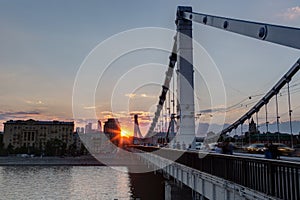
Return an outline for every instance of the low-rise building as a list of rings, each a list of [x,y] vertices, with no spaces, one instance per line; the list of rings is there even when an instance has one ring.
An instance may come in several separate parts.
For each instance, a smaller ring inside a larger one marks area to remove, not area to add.
[[[10,145],[14,148],[29,147],[42,150],[45,149],[46,143],[52,139],[56,139],[60,140],[65,143],[67,148],[73,144],[74,122],[50,121],[38,121],[30,119],[28,120],[10,120],[4,123],[4,131],[3,138],[4,148],[6,148]]]

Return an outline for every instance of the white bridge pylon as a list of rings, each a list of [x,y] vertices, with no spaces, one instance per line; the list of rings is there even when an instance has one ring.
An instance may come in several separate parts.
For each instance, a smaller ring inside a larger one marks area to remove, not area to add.
[[[138,122],[138,116],[136,113],[134,116],[134,138],[143,138],[143,137],[140,130]]]
[[[195,137],[195,122],[194,118],[195,114],[194,95],[194,80],[193,57],[193,52],[192,29],[192,21],[184,19],[181,14],[184,12],[192,12],[192,7],[178,7],[176,23],[177,27],[177,33],[176,37],[177,45],[177,90],[178,102],[177,111],[179,127],[178,131],[176,135],[176,141],[178,145],[181,149],[185,149],[189,148],[194,149],[195,147],[194,141]]]

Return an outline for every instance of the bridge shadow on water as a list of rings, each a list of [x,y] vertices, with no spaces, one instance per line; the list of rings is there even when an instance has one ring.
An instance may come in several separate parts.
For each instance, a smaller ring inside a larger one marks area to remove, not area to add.
[[[165,188],[164,190],[165,184],[165,180],[162,175],[156,174],[152,173],[154,172],[149,172],[147,173],[129,173],[129,175],[131,186],[130,185],[133,196],[131,197],[134,199],[143,199],[141,200],[148,199],[164,199],[165,194]]]
[[[129,173],[129,176],[131,185],[132,199],[136,200],[140,199],[141,200],[170,200],[195,199],[193,197],[192,190],[184,185],[177,183],[172,179],[164,177],[161,173],[155,172],[149,172],[145,173]]]

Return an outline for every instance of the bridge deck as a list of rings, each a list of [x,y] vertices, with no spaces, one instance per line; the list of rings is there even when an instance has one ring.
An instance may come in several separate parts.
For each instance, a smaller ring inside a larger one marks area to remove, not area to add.
[[[224,179],[263,193],[282,199],[296,200],[300,198],[300,163],[277,160],[271,160],[259,158],[252,158],[239,156],[218,154],[207,154],[196,152],[183,151],[163,148],[152,147],[136,146],[135,148],[145,152],[149,152],[167,159],[176,161],[176,162],[192,168]]]

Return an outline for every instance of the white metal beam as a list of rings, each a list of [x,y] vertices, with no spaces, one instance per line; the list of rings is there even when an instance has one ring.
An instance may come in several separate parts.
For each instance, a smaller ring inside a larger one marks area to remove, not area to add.
[[[300,38],[299,40],[300,32],[300,28],[289,27],[269,24],[242,20],[235,19],[217,16],[207,15],[208,14],[197,13],[190,11],[182,11],[180,14],[184,19],[189,20],[206,25],[232,32],[242,35],[258,39],[263,40],[282,45],[294,48],[300,49]]]

